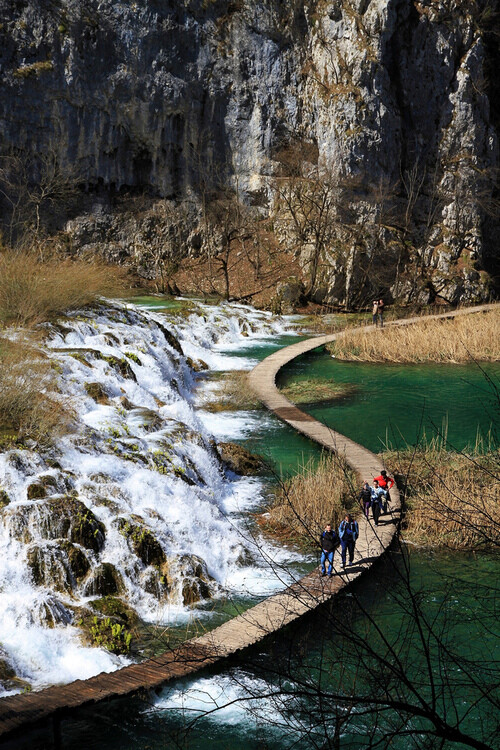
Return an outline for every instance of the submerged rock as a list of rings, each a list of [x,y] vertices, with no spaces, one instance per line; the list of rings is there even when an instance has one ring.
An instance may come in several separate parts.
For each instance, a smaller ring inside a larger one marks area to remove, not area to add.
[[[227,469],[241,475],[253,475],[257,474],[262,470],[264,465],[262,459],[252,453],[243,447],[237,444],[229,442],[222,442],[217,444],[217,448],[222,462]]]

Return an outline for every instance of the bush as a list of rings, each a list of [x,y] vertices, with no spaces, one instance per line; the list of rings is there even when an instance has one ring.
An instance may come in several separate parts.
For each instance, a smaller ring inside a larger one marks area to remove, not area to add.
[[[0,256],[0,324],[22,326],[53,320],[66,311],[80,308],[92,303],[101,295],[114,296],[125,290],[125,270],[95,261],[88,263],[81,260],[41,260],[31,253],[23,252],[4,251]]]

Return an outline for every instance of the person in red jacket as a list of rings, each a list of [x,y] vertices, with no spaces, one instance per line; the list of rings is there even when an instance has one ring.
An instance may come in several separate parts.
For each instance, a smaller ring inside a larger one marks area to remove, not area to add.
[[[388,512],[387,511],[387,505],[390,500],[390,490],[395,482],[393,478],[388,475],[386,470],[382,470],[380,475],[374,478],[374,481],[377,481],[379,485],[382,489],[386,491],[386,498],[384,502],[383,509],[384,513]]]

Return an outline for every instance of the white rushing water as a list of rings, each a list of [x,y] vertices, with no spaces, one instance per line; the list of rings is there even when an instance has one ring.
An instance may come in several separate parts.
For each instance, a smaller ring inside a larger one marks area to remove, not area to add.
[[[78,621],[89,612],[89,604],[106,594],[120,596],[147,622],[178,623],[192,616],[191,602],[226,592],[267,594],[283,585],[280,575],[271,575],[272,568],[289,560],[291,553],[259,540],[257,545],[241,514],[262,501],[262,485],[259,479],[224,474],[211,439],[232,439],[258,427],[248,415],[215,414],[195,410],[195,376],[186,358],[203,362],[215,370],[248,369],[254,361],[234,354],[252,342],[266,341],[286,330],[286,322],[242,305],[194,305],[189,315],[171,317],[127,305],[113,304],[92,312],[72,315],[50,330],[45,344],[58,370],[59,398],[75,412],[75,431],[57,440],[51,450],[13,449],[0,454],[0,486],[10,499],[0,516],[0,661],[35,687],[80,678],[115,669],[128,659],[82,643]],[[170,333],[180,342],[182,355]]]

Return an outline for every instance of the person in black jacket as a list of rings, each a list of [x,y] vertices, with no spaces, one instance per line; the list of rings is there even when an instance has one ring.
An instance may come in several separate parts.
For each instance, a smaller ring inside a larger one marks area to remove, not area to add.
[[[359,497],[361,502],[361,506],[364,513],[367,519],[369,518],[369,512],[371,505],[372,495],[371,488],[368,482],[365,481],[360,493]]]
[[[322,550],[321,557],[321,571],[322,577],[326,575],[325,563],[328,558],[329,566],[328,576],[331,577],[333,572],[333,557],[335,548],[338,542],[336,534],[330,523],[328,523],[321,535],[320,544]]]

